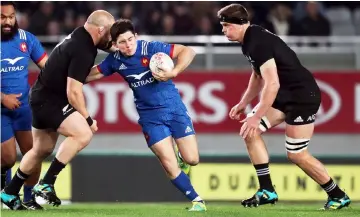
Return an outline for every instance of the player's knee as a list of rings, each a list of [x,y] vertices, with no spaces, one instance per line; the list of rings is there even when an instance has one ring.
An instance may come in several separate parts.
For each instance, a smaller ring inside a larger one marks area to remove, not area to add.
[[[27,153],[36,155],[38,158],[42,158],[43,159],[52,154],[53,148],[46,146],[48,145],[44,145],[38,144],[40,145],[34,145],[34,147],[27,152]]]
[[[246,137],[244,140],[247,147],[248,149],[251,146],[256,144],[259,140],[260,138],[261,140],[261,135],[263,132],[259,129],[255,132],[254,136],[250,137]]]
[[[15,165],[16,161],[16,152],[2,152],[1,155],[1,164],[2,166],[6,166],[7,168],[11,168]]]
[[[184,160],[186,163],[192,166],[196,166],[199,162],[199,155],[190,155],[192,156],[187,156]]]
[[[83,130],[76,135],[74,137],[77,142],[78,140],[79,148],[78,146],[79,150],[79,151],[86,147],[90,142],[92,138],[93,134],[91,130],[89,129],[91,128],[87,128]]]
[[[287,151],[287,156],[290,161],[296,164],[299,164],[304,158],[307,152],[306,151],[310,140],[308,139],[295,139],[288,137],[286,137],[286,142],[285,146]]]
[[[165,158],[163,158],[162,160],[161,158],[161,163],[166,172],[171,179],[176,178],[179,172],[179,168],[178,167],[177,162],[175,162],[169,159]]]

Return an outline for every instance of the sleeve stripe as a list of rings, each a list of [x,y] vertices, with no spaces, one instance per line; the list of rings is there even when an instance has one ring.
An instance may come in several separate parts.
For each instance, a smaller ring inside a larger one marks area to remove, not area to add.
[[[101,71],[100,65],[97,65],[96,67],[99,72],[103,74],[102,69]]]
[[[145,56],[148,55],[148,42],[146,41],[142,41],[142,50],[141,55]]]
[[[173,58],[174,46],[174,44],[171,44],[170,51],[169,53],[171,58]]]
[[[26,40],[26,34],[24,30],[20,29],[18,30],[20,37],[20,39],[25,40]]]
[[[35,62],[38,63],[48,54],[45,52],[40,56],[42,57],[38,58],[39,59]]]

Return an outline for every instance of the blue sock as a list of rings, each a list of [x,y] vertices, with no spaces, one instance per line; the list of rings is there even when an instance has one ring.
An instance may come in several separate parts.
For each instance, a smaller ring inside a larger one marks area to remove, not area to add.
[[[33,186],[24,186],[24,195],[23,202],[27,202],[31,200],[32,198],[32,192]]]
[[[12,173],[11,169],[8,169],[6,173],[6,179],[5,183],[8,184],[12,181],[11,180],[12,176],[11,178]]]
[[[197,200],[198,201],[202,201],[202,200],[196,192],[193,187],[188,176],[182,171],[181,172],[175,179],[171,180],[171,181],[176,187],[178,189],[191,201],[194,201],[196,198]]]

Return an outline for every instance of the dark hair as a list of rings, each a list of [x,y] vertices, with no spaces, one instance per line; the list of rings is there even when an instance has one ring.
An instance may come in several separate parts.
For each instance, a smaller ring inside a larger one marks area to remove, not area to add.
[[[230,23],[243,24],[247,23],[249,20],[249,15],[246,9],[243,5],[234,3],[226,6],[219,10],[217,15],[220,20],[225,22],[229,21]]]
[[[112,40],[112,41],[116,41],[116,40],[120,34],[122,34],[128,31],[133,32],[131,33],[135,34],[135,28],[131,20],[127,19],[119,19],[111,26],[110,31],[111,36]]]
[[[15,2],[11,1],[1,1],[1,6],[7,6],[12,5],[16,10],[16,7]]]

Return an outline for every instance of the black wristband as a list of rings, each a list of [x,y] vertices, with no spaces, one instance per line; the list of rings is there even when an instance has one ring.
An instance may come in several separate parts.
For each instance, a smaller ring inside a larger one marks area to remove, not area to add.
[[[90,115],[87,119],[86,117],[86,120],[89,126],[92,126],[93,122],[93,120]]]

